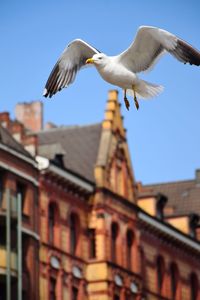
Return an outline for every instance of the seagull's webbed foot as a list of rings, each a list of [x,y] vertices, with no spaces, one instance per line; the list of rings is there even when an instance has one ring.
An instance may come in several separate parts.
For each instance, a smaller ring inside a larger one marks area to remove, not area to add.
[[[126,96],[126,90],[124,90],[124,99],[125,105],[127,110],[129,110],[130,104]]]
[[[137,99],[136,94],[134,87],[135,86],[132,87],[134,94],[134,101],[137,111],[139,108],[139,104]]]
[[[136,96],[134,96],[134,100],[137,111],[139,108],[139,104]]]
[[[128,99],[126,98],[124,98],[125,105],[127,109],[128,110],[129,110],[130,104]]]

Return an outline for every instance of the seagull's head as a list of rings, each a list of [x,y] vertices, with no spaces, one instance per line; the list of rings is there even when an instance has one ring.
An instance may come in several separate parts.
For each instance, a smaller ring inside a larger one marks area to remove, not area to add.
[[[104,65],[106,63],[107,57],[104,53],[96,53],[98,54],[94,54],[92,58],[88,58],[86,61],[86,64],[95,64],[97,66]]]

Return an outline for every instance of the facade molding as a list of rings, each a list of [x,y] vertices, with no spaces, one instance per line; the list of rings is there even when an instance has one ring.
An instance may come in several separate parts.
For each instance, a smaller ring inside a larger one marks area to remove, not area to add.
[[[9,171],[14,174],[24,179],[29,181],[35,185],[35,186],[39,186],[39,184],[37,180],[33,177],[29,175],[26,174],[26,173],[15,168],[10,166],[9,165],[2,162],[0,162],[0,167],[4,168],[5,170]]]
[[[159,222],[159,221],[145,213],[141,211],[138,214],[139,219],[147,223],[160,231],[161,231],[168,235],[183,243],[197,251],[200,252],[200,243],[196,242],[196,241],[189,238],[185,236],[180,232],[177,231],[174,227],[172,228],[167,224]]]
[[[43,170],[45,171],[47,170],[52,172],[65,179],[79,186],[85,190],[92,193],[94,190],[94,185],[91,183],[85,181],[80,178],[76,175],[73,174],[66,170],[63,170],[58,167],[54,165],[50,164],[48,168],[48,169]]]
[[[24,233],[34,238],[35,240],[40,241],[40,236],[35,232],[31,230],[24,227],[22,227],[22,233]]]
[[[8,152],[13,155],[25,161],[30,164],[36,168],[37,168],[37,164],[34,160],[34,158],[30,159],[32,158],[29,158],[22,154],[12,149],[1,143],[0,144],[0,149],[4,150],[4,151]]]

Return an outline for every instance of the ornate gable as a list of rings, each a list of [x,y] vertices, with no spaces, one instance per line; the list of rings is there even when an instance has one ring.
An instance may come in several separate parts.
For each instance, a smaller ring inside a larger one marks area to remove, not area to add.
[[[105,187],[122,196],[134,202],[134,179],[132,167],[126,137],[126,130],[123,125],[123,118],[121,114],[120,107],[121,105],[118,100],[118,93],[115,89],[111,91],[109,91],[108,98],[106,106],[105,115],[104,119],[102,123],[102,131],[97,161],[95,168],[95,178],[97,186],[101,187]]]

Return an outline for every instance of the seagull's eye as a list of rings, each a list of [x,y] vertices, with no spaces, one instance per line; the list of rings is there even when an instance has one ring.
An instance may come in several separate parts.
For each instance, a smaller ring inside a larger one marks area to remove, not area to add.
[[[102,59],[102,57],[99,57],[99,59]]]

